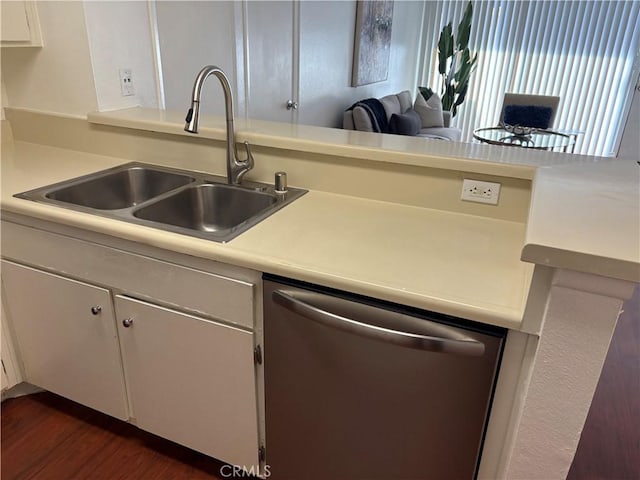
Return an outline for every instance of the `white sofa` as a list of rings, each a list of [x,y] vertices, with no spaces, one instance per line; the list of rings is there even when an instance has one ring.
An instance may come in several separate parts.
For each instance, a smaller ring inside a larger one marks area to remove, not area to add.
[[[371,115],[365,106],[356,104],[346,111],[343,116],[343,129],[374,132],[378,131],[372,120]],[[421,127],[416,136],[454,141],[460,141],[461,137],[461,130],[450,126],[451,122],[451,112],[447,111],[442,111],[442,127]],[[403,91],[397,94],[388,95],[379,99],[383,107],[387,117],[387,121],[390,122],[393,114],[401,115],[414,108],[410,91]]]

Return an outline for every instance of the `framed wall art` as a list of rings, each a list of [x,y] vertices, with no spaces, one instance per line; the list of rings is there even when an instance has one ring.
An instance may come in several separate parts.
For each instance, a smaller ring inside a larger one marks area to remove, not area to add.
[[[369,0],[367,1],[357,1],[355,38],[352,77],[352,86],[355,87],[387,80],[388,76],[392,26],[394,0]]]

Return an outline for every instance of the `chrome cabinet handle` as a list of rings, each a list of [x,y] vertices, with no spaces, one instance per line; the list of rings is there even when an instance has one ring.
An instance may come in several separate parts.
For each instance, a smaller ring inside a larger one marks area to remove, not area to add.
[[[127,318],[123,320],[122,323],[125,328],[129,328],[132,326],[133,322],[133,318]]]
[[[93,315],[97,315],[101,313],[102,307],[98,305],[99,306],[92,306],[90,310]]]
[[[288,100],[286,104],[287,111],[288,110],[297,110],[298,108],[298,103],[292,100]]]
[[[470,356],[480,356],[484,354],[485,347],[483,343],[451,327],[420,318],[367,305],[313,292],[286,290],[277,290],[272,293],[272,298],[276,303],[289,310],[323,325],[364,337],[378,340],[404,347],[428,351]],[[351,317],[367,318],[367,321],[357,320]]]

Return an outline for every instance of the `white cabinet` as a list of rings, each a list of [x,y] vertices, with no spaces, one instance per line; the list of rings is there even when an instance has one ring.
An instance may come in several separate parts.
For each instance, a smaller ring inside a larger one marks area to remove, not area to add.
[[[110,293],[106,290],[3,260],[2,265],[3,284],[8,300],[8,310],[12,319],[23,364],[26,381],[123,420],[128,417],[118,342]]]
[[[4,391],[16,385],[22,381],[19,367],[17,361],[13,344],[12,336],[7,321],[7,317],[4,304],[4,300],[0,303],[1,315],[1,349],[0,354],[2,370],[2,380],[1,389]]]
[[[255,377],[253,357],[254,344],[253,333],[123,296],[117,295],[115,303],[127,386],[132,406],[134,420],[138,427],[235,465],[258,465],[258,445]]]
[[[35,2],[22,0],[0,1],[0,45],[4,47],[9,46],[42,46],[42,39],[41,32],[37,10]]]
[[[116,417],[130,421],[143,429],[229,463],[258,468],[260,461],[259,448],[264,441],[262,365],[255,363],[254,350],[263,341],[260,302],[260,273],[94,235],[90,241],[70,236],[79,232],[61,227],[65,235],[2,221],[2,278],[5,307],[24,367],[25,381]]]

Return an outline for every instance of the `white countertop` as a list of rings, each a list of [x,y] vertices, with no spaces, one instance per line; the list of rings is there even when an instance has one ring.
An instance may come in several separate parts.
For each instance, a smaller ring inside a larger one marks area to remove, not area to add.
[[[375,133],[241,118],[235,120],[236,140],[262,146],[286,149],[309,153],[317,153],[399,164],[425,166],[532,180],[538,167],[556,165],[560,163],[584,164],[596,161],[594,157],[558,153],[552,157],[539,150],[516,148],[496,148],[487,144],[440,141],[426,141],[422,138],[398,135],[386,135]],[[184,131],[184,112],[137,107],[109,112],[90,112],[87,117],[90,123],[194,137]],[[198,137],[225,140],[226,136],[224,116],[202,115]]]
[[[526,238],[522,258],[528,261],[636,282],[640,282],[640,166],[634,161],[611,159],[604,159],[599,162],[589,164],[563,165],[538,169],[534,182]]]
[[[534,263],[640,282],[640,167],[635,162],[567,154],[550,154],[522,149],[447,142],[426,142],[407,137],[247,120],[237,122],[238,139],[275,148],[364,159],[368,161],[414,165],[534,180],[528,224],[317,191],[312,191],[227,244],[222,244],[14,198],[13,194],[125,163],[130,160],[16,141],[15,148],[2,149],[2,209],[8,211],[116,236],[169,250],[299,279],[413,306],[516,329],[520,327]],[[89,114],[90,123],[184,135],[178,113],[138,108],[115,112]],[[224,124],[221,117],[204,117],[201,137],[224,139]]]
[[[311,153],[323,153],[386,162],[433,167],[534,180],[529,219],[521,258],[532,263],[576,270],[640,283],[640,166],[634,161],[561,153],[551,153],[529,149],[458,142],[426,142],[419,138],[307,126],[284,123],[240,119],[237,123],[238,139],[278,148],[288,148]],[[111,112],[89,113],[88,120],[93,123],[184,135],[182,113],[155,109],[133,108]],[[204,115],[202,119],[200,137],[225,139],[224,117]]]
[[[20,199],[11,196],[17,193],[121,164],[126,160],[16,141],[14,148],[4,149],[2,160],[2,210],[82,228],[178,252],[299,279],[408,305],[515,329],[520,327],[533,266],[519,260],[525,234],[525,224],[382,202],[322,192],[311,191],[227,244],[222,244]]]

